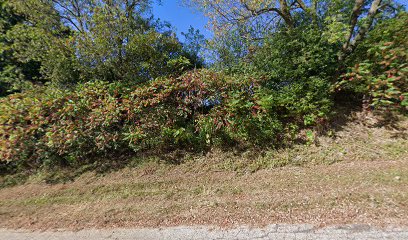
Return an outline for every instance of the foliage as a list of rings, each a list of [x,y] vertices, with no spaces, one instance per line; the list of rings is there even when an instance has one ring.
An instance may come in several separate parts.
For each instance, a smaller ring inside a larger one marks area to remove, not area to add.
[[[149,149],[166,150],[181,148],[200,150],[208,146],[229,144],[236,142],[247,145],[277,145],[285,137],[285,133],[294,127],[312,123],[310,120],[317,107],[310,96],[303,96],[293,104],[297,87],[287,87],[278,92],[265,91],[262,87],[262,80],[234,77],[206,70],[188,72],[178,78],[160,78],[140,86],[129,88],[122,84],[98,81],[81,84],[73,91],[57,90],[50,88],[33,90],[11,95],[1,100],[0,107],[0,146],[1,160],[9,162],[16,162],[22,166],[38,166],[51,162],[59,162],[67,164],[77,164],[96,156],[102,156],[112,153],[137,152]]]
[[[408,14],[402,13],[397,18],[388,20],[379,25],[371,32],[369,37],[361,47],[358,53],[355,65],[349,68],[349,72],[343,76],[343,80],[339,84],[338,88],[344,88],[349,89],[361,94],[365,94],[370,101],[373,107],[387,107],[399,109],[407,109],[408,103],[408,79],[407,81],[408,71]]]
[[[0,78],[1,94],[9,96],[0,98],[0,164],[10,164],[23,168],[33,168],[56,163],[75,166],[99,157],[130,154],[149,151],[159,152],[180,149],[199,151],[215,146],[274,147],[290,143],[303,128],[309,145],[317,140],[311,128],[324,124],[331,115],[334,103],[333,88],[339,87],[369,96],[374,106],[403,109],[407,104],[407,13],[402,13],[396,18],[390,1],[362,1],[198,1],[211,15],[216,24],[227,21],[230,31],[220,29],[206,47],[213,49],[213,69],[199,69],[206,63],[201,54],[205,40],[199,32],[192,28],[184,34],[185,42],[181,43],[168,25],[151,17],[150,1],[144,0],[39,0],[0,0],[2,11],[0,17]],[[231,20],[220,18],[222,12],[239,17]],[[340,75],[344,79],[337,84]]]
[[[253,47],[252,53],[248,54],[245,58],[240,60],[236,65],[229,68],[228,73],[231,74],[252,76],[263,80],[260,84],[259,97],[263,104],[269,107],[268,111],[278,115],[282,118],[286,119],[282,122],[294,122],[297,124],[314,125],[323,118],[328,117],[331,110],[332,102],[330,93],[332,78],[338,67],[336,54],[338,47],[334,44],[330,44],[327,39],[320,30],[313,27],[304,26],[303,31],[287,30],[278,32],[269,37],[263,45],[258,47]]]
[[[36,85],[51,81],[57,84],[74,84],[77,80],[78,74],[74,68],[75,61],[74,50],[71,45],[72,42],[70,30],[58,22],[54,12],[44,6],[43,1],[37,1],[35,5],[45,10],[40,14],[32,8],[25,9],[19,5],[19,1],[11,0],[5,0],[2,5],[5,10],[4,13],[8,13],[6,24],[1,36],[0,41],[1,50],[5,57],[5,67],[0,71],[3,81],[9,82],[10,87],[15,91],[20,91],[32,87],[32,83]],[[25,3],[29,4],[30,0]]]
[[[337,63],[336,53],[339,48],[334,44],[330,44],[328,40],[324,35],[320,29],[308,26],[304,26],[301,31],[296,30],[284,31],[279,32],[269,37],[265,44],[257,48],[254,54],[248,56],[249,59],[245,61],[251,67],[250,70],[260,72],[268,76],[271,84],[278,85],[286,83],[287,84],[298,82],[306,82],[312,77],[327,79],[336,71]]]
[[[188,0],[187,3],[203,11],[209,19],[209,23],[215,35],[213,43],[215,46],[214,50],[219,54],[221,63],[225,60],[223,57],[232,55],[237,58],[248,53],[253,45],[257,46],[261,45],[268,40],[269,36],[284,29],[288,29],[301,32],[304,26],[313,26],[322,30],[329,28],[327,32],[332,36],[331,40],[338,42],[343,48],[339,57],[343,60],[364,39],[366,34],[370,29],[380,19],[388,17],[393,15],[398,6],[393,0],[349,0],[345,1],[331,0],[317,0],[313,1],[303,0],[281,0],[277,1],[267,0]],[[243,43],[240,47],[234,46],[237,43]],[[234,59],[234,57],[229,57],[229,59]]]
[[[199,30],[194,28],[191,25],[190,27],[186,33],[183,32],[181,33],[184,38],[183,45],[183,49],[184,51],[194,63],[196,68],[201,68],[204,64],[204,59],[202,55],[203,55],[204,47],[206,45],[206,41],[205,36],[201,34]]]
[[[197,91],[204,82],[192,81],[187,74],[183,79],[172,78],[160,79],[139,87],[129,89],[120,84],[103,82],[91,82],[79,85],[74,91],[63,91],[50,88],[46,89],[39,89],[11,95],[1,101],[0,108],[1,115],[0,144],[1,160],[6,161],[16,161],[23,166],[27,164],[37,166],[45,162],[58,160],[68,164],[74,164],[89,157],[107,154],[109,152],[124,152],[132,150],[138,151],[159,146],[169,147],[193,140],[190,136],[196,130],[188,126],[194,122],[192,115],[194,110],[199,107],[198,96],[210,93]]]
[[[10,35],[8,33],[11,29],[20,24],[25,20],[23,16],[17,14],[10,6],[8,0],[1,0],[0,3],[0,96],[3,96],[11,93],[11,92],[19,90],[27,86],[27,81],[35,81],[40,75],[38,62],[30,60],[19,61],[14,52],[13,46],[14,42],[10,39]]]
[[[171,75],[174,70],[168,62],[183,57],[182,45],[170,30],[166,30],[159,32],[160,25],[148,18],[143,18],[142,15],[145,11],[144,1],[133,1],[135,5],[128,3],[128,7],[134,7],[133,11],[126,7],[122,7],[126,1],[120,1],[112,6],[108,1],[102,1],[94,7],[90,7],[89,11],[93,12],[92,16],[86,20],[87,31],[77,33],[77,49],[79,52],[79,60],[84,73],[82,77],[85,79],[94,79],[112,81],[119,81],[131,83],[139,83],[154,79],[161,76]]]
[[[21,78],[30,82],[48,82],[57,87],[72,87],[77,83],[92,80],[100,80],[113,82],[120,81],[131,85],[148,81],[163,76],[168,76],[182,72],[197,66],[201,67],[201,60],[196,56],[196,52],[187,52],[183,45],[175,36],[168,24],[154,20],[149,11],[149,1],[131,0],[121,1],[65,0],[7,0],[7,7],[25,19],[8,28],[4,33],[9,52],[18,64],[36,62],[37,72],[36,78],[32,79],[21,74]],[[186,62],[190,62],[179,66],[173,62]],[[4,74],[12,71],[8,70]]]

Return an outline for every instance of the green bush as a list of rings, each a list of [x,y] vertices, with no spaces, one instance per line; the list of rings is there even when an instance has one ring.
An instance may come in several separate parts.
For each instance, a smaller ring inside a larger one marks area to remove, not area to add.
[[[262,46],[255,47],[253,54],[250,54],[234,68],[230,71],[240,74],[246,74],[263,79],[261,88],[265,95],[265,99],[269,99],[275,104],[275,109],[271,110],[286,118],[289,122],[292,121],[302,122],[306,125],[312,125],[320,118],[328,115],[332,102],[330,90],[332,86],[334,76],[338,66],[336,53],[339,47],[335,44],[330,43],[328,38],[321,29],[312,25],[310,26],[303,26],[301,30],[282,30],[268,37]]]
[[[348,73],[344,74],[342,80],[338,83],[338,88],[351,90],[357,93],[363,94],[372,106],[378,108],[386,107],[394,109],[407,110],[408,104],[408,42],[408,13],[402,13],[397,18],[386,20],[372,31],[367,39],[357,52],[357,56],[354,65],[350,67]]]
[[[3,162],[13,162],[23,167],[34,167],[57,162],[70,165],[80,164],[88,159],[115,153],[119,154],[135,152],[151,149],[167,151],[178,148],[201,150],[212,145],[222,145],[236,143],[251,145],[274,145],[279,144],[287,131],[295,126],[302,126],[315,122],[317,118],[325,117],[321,113],[326,103],[320,104],[312,93],[300,95],[303,89],[294,85],[288,86],[278,91],[273,91],[263,88],[264,80],[227,75],[207,70],[189,72],[177,78],[160,78],[145,84],[130,88],[120,83],[111,83],[98,81],[81,84],[73,91],[63,91],[45,87],[8,96],[0,101],[0,156]]]
[[[223,81],[207,81],[207,78],[217,78],[216,74],[204,71],[189,73],[180,78],[173,78],[159,79],[131,89],[117,83],[97,82],[91,82],[79,85],[74,91],[62,91],[49,88],[41,88],[8,96],[0,100],[0,151],[2,161],[14,161],[21,165],[30,165],[37,166],[50,161],[60,161],[70,164],[74,164],[89,157],[98,156],[113,152],[137,151],[155,147],[162,148],[169,148],[183,146],[195,147],[199,137],[196,133],[194,116],[198,115],[203,107],[202,100],[211,98],[222,87]]]
[[[313,84],[317,78],[329,81],[337,69],[337,56],[338,46],[330,42],[328,36],[326,36],[322,30],[315,26],[310,26],[302,26],[302,30],[283,30],[276,33],[269,37],[262,46],[259,47],[254,54],[249,56],[248,63],[251,72],[256,72],[261,73],[268,79],[267,83],[269,88],[275,89],[283,84],[300,83],[309,84]]]

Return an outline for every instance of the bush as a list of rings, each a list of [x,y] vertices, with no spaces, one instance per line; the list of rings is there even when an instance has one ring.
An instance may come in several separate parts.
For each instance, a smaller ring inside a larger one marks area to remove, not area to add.
[[[371,32],[369,37],[356,53],[357,55],[354,66],[350,67],[348,73],[343,75],[343,78],[338,85],[338,87],[354,91],[354,92],[365,95],[365,97],[373,107],[380,108],[384,107],[393,109],[408,110],[408,64],[408,13],[402,13],[397,18],[387,20],[378,26]]]
[[[313,83],[317,78],[329,81],[330,83],[332,75],[336,72],[338,64],[337,57],[338,46],[329,41],[329,37],[325,35],[321,28],[312,25],[302,26],[302,30],[282,30],[274,34],[267,39],[263,45],[259,47],[253,55],[249,55],[249,64],[251,67],[250,71],[261,73],[268,79],[268,87],[275,89],[280,86],[295,83],[305,83],[309,82]]]
[[[223,88],[223,80],[212,80],[219,77],[214,73],[203,71],[189,73],[179,78],[163,78],[131,89],[117,83],[97,82],[91,82],[79,85],[74,91],[62,91],[49,88],[42,88],[8,96],[0,100],[0,152],[2,161],[16,162],[20,165],[38,166],[48,162],[62,161],[67,164],[75,164],[90,157],[105,155],[111,152],[139,151],[151,148],[164,148],[169,149],[182,146],[191,148],[200,147],[200,136],[196,134],[195,123],[195,117],[203,112],[206,107],[202,100],[216,99],[216,92]]]
[[[56,163],[76,165],[93,158],[115,153],[119,154],[135,152],[151,149],[167,151],[178,148],[193,150],[201,150],[212,145],[222,145],[236,143],[251,145],[278,145],[287,133],[300,126],[310,124],[323,117],[322,112],[327,103],[316,101],[313,93],[301,94],[304,89],[295,85],[287,86],[278,91],[268,90],[262,87],[265,83],[261,80],[227,75],[206,70],[187,72],[179,78],[160,78],[148,83],[131,88],[119,83],[111,83],[98,81],[81,84],[73,91],[63,91],[50,88],[41,88],[8,96],[0,101],[0,154],[3,162],[13,162],[22,167],[37,167],[45,164]]]
[[[254,47],[253,51],[236,66],[231,68],[231,72],[236,74],[254,76],[259,79],[263,79],[258,96],[264,104],[269,107],[268,111],[276,113],[283,122],[296,122],[296,124],[312,125],[318,122],[319,119],[327,117],[330,111],[332,104],[331,90],[334,76],[337,70],[338,63],[336,54],[339,48],[336,44],[330,43],[329,39],[322,30],[312,25],[302,26],[302,30],[291,30],[283,29],[268,37],[261,46]]]

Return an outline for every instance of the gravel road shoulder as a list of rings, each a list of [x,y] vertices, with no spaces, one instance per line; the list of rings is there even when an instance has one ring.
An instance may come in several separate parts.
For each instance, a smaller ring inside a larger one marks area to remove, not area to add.
[[[317,239],[321,240],[328,239],[332,240],[353,239],[371,239],[375,240],[380,239],[408,239],[408,228],[389,227],[382,229],[372,227],[368,225],[347,225],[333,226],[322,228],[318,228],[312,225],[294,225],[275,224],[269,225],[264,228],[255,228],[243,227],[228,229],[213,228],[204,226],[198,227],[182,227],[160,228],[126,229],[83,230],[74,232],[72,231],[35,232],[24,230],[16,230],[0,229],[0,240],[7,240],[66,240],[70,239],[81,240],[120,240],[131,240],[151,240],[155,239],[166,240],[187,240],[216,239],[229,240],[252,239],[272,239],[276,240],[283,239],[294,239],[298,240],[307,239]]]

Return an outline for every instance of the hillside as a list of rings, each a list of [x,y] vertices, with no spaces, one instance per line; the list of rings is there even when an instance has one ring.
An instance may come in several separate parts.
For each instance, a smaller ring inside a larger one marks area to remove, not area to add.
[[[51,229],[67,228],[71,229],[94,228],[145,227],[192,225],[238,226],[244,224],[259,226],[272,223],[306,223],[322,225],[357,223],[365,223],[379,226],[398,225],[407,226],[408,204],[408,118],[402,117],[396,122],[383,126],[374,118],[355,117],[330,135],[316,137],[316,143],[309,146],[302,144],[275,151],[269,151],[261,156],[255,152],[236,153],[229,151],[214,150],[203,156],[176,154],[170,157],[180,160],[178,164],[169,163],[168,159],[148,158],[135,158],[120,168],[108,171],[89,171],[63,183],[61,175],[58,180],[52,173],[42,172],[30,177],[25,183],[0,189],[0,227],[13,228]],[[2,184],[10,180],[11,176],[2,176]],[[68,169],[64,176],[70,176]]]
[[[178,16],[178,21],[171,23],[154,11],[162,1],[141,0],[0,0],[0,236],[25,231],[57,230],[112,231],[129,228],[135,231],[150,227],[156,232],[161,228],[231,227],[235,229],[281,225],[290,228],[309,225],[317,229],[321,226],[373,230],[370,235],[393,229],[397,239],[408,232],[408,128],[408,15],[404,2],[391,0],[306,1],[300,0],[187,0],[173,1],[205,17],[209,34],[203,34],[189,17]],[[190,26],[186,33],[176,29],[180,24]],[[30,233],[18,236],[32,238]],[[169,8],[165,12],[180,13]]]

